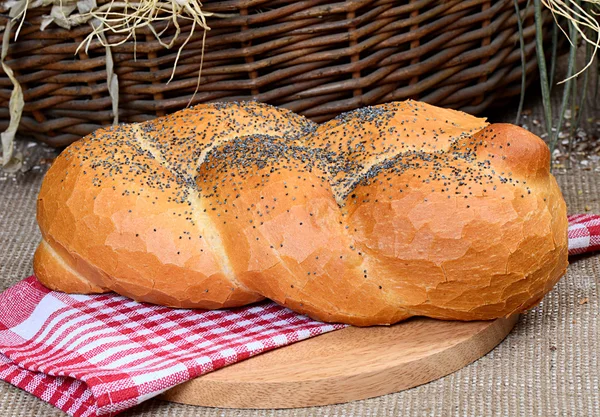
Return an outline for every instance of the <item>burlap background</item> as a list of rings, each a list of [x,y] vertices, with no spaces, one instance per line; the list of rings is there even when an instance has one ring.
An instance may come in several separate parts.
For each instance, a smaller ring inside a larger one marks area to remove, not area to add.
[[[149,401],[121,415],[126,416],[244,416],[442,416],[600,416],[600,374],[599,349],[600,337],[599,320],[600,254],[573,259],[567,274],[539,306],[521,317],[520,321],[505,341],[490,353],[473,364],[449,376],[417,388],[377,398],[333,406],[290,410],[230,410],[187,406],[156,400]],[[32,273],[31,261],[39,236],[35,220],[35,202],[42,174],[30,173],[0,182],[0,291]],[[600,172],[575,170],[555,172],[571,213],[589,210],[600,213]],[[60,416],[64,414],[46,403],[4,382],[0,382],[0,417],[19,416]]]

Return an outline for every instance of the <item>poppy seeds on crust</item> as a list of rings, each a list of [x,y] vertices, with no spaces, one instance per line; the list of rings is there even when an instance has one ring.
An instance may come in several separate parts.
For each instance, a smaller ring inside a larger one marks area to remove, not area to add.
[[[511,172],[495,171],[493,162],[494,155],[482,156],[495,138],[492,130],[476,140],[473,136],[485,127],[484,123],[463,132],[457,123],[428,116],[428,108],[417,101],[364,108],[343,114],[321,126],[289,111],[254,102],[248,103],[229,102],[202,105],[155,120],[134,125],[120,125],[97,131],[71,146],[60,156],[80,170],[65,171],[64,176],[84,174],[94,187],[112,187],[122,195],[158,199],[154,192],[159,191],[170,202],[191,207],[182,216],[193,224],[190,197],[210,199],[210,210],[219,216],[228,214],[227,207],[241,197],[245,187],[261,188],[285,172],[295,172],[298,182],[304,182],[311,187],[323,187],[331,190],[339,206],[400,198],[405,194],[403,188],[394,183],[395,178],[413,173],[412,183],[416,181],[428,186],[429,191],[467,199],[475,195],[473,186],[477,186],[477,195],[490,194],[503,184],[523,187],[523,199],[532,193],[530,188],[514,179]],[[297,185],[285,190],[285,197],[294,200],[307,196]],[[373,183],[378,184],[379,199],[358,190]],[[247,208],[259,218],[269,215],[275,207]],[[225,184],[234,194],[220,192]],[[153,168],[157,163],[165,168],[161,170]],[[447,131],[459,132],[450,137]]]

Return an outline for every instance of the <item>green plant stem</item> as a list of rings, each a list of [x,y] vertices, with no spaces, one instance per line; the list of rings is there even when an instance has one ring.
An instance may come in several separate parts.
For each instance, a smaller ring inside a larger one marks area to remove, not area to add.
[[[571,158],[573,147],[574,138],[575,130],[575,115],[577,111],[576,105],[577,99],[577,79],[573,79],[573,86],[571,90],[571,125],[569,131],[568,147],[567,158],[567,167],[570,168],[571,166]]]
[[[519,35],[520,46],[521,64],[521,87],[520,98],[516,118],[514,123],[518,125],[520,120],[524,102],[526,85],[526,67],[525,44],[523,30],[523,26],[521,14],[519,7],[519,0],[513,0],[516,14],[517,14],[517,20]],[[527,9],[528,3],[525,10]]]
[[[575,110],[577,115],[572,121],[569,138],[568,162],[570,167],[575,131],[580,125],[587,94],[589,79],[589,75],[590,69],[584,72],[580,97],[579,98],[578,106],[575,108],[576,93],[577,87],[573,88],[573,95],[572,114]],[[586,42],[585,61],[589,62],[592,56],[593,50],[593,46],[590,42]],[[592,30],[588,27],[585,29],[587,38],[591,39],[592,35]],[[588,4],[586,8],[591,12],[591,5]]]
[[[596,91],[594,94],[594,101],[598,101],[598,92],[600,89],[600,59],[597,59],[596,62]]]
[[[558,120],[556,130],[552,136],[552,143],[555,144],[558,142],[559,135],[562,127],[565,115],[566,109],[569,103],[569,95],[574,93],[576,94],[575,88],[577,84],[576,79],[572,79],[571,77],[575,72],[577,53],[577,47],[570,47],[567,72],[567,82],[565,80],[560,111]],[[578,33],[575,28],[573,22],[568,22],[569,30],[569,35],[574,44],[577,45],[578,37]],[[571,118],[575,117],[574,110],[576,98],[571,100],[571,105],[572,109]]]
[[[579,127],[581,122],[581,118],[583,114],[583,109],[585,105],[585,101],[587,97],[587,93],[589,81],[589,70],[584,72],[582,87],[581,91],[582,91],[579,101],[576,121],[575,126]],[[590,43],[586,43],[586,62],[589,62],[589,59],[591,59],[593,45]],[[591,32],[591,29],[588,31]]]
[[[543,104],[545,116],[545,121],[547,133],[549,140],[552,133],[552,112],[548,79],[548,75],[543,45],[543,21],[541,0],[534,0],[534,12],[536,32],[536,51],[539,70]],[[553,152],[556,145],[555,141],[551,141],[550,146],[551,153]]]
[[[554,82],[556,69],[557,55],[558,31],[558,27],[557,23],[554,23],[552,31],[552,41],[551,62],[550,79],[549,88],[551,93],[554,86]]]

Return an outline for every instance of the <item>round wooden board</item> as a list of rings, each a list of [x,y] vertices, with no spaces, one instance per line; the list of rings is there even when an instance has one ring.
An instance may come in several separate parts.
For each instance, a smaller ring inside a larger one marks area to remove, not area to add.
[[[378,396],[411,388],[450,374],[485,355],[504,339],[519,319],[516,315],[510,318],[491,321],[469,322],[441,321],[423,318],[412,319],[389,327],[349,328],[329,333],[263,354],[213,372],[180,385],[164,393],[162,398],[171,401],[195,405],[230,408],[290,408],[332,404]]]

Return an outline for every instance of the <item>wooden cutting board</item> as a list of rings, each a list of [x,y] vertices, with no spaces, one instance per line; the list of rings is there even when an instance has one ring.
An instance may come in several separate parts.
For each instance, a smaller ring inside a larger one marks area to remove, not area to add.
[[[503,340],[519,319],[516,315],[510,318],[491,321],[469,322],[441,321],[423,318],[412,319],[390,327],[348,328],[316,337],[254,357],[187,382],[164,393],[162,398],[171,401],[195,405],[231,408],[290,408],[332,404],[373,397],[407,389],[429,382],[451,373],[482,357]]]

